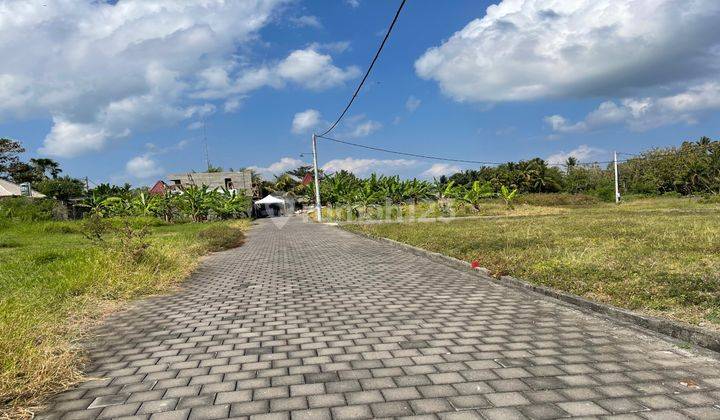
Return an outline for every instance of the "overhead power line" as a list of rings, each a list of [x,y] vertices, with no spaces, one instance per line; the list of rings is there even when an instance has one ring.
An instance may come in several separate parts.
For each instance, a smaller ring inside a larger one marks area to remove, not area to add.
[[[331,132],[335,128],[345,115],[353,103],[359,93],[370,73],[373,67],[385,45],[391,33],[406,2],[406,0],[402,0],[390,25],[379,47],[366,72],[349,101],[347,105],[339,116],[331,126],[319,136],[323,136]]]
[[[342,144],[386,153],[419,158],[423,159],[472,164],[487,165],[501,165],[509,162],[500,162],[484,161],[460,159],[430,155],[419,154],[399,151],[372,146],[355,143],[325,136],[318,135],[317,138],[319,138]],[[586,165],[607,164],[613,163],[613,161],[594,161],[592,162],[576,162],[576,166]],[[569,166],[565,163],[558,163],[556,164],[552,164],[552,166]],[[618,163],[626,162],[618,160]]]
[[[470,160],[458,159],[435,156],[418,154],[398,151],[376,147],[359,144],[337,139],[324,136],[323,134],[316,137],[335,142],[356,147],[357,147],[394,154],[427,159],[453,162],[478,164],[485,165],[491,165],[502,164],[498,162],[491,162]]]

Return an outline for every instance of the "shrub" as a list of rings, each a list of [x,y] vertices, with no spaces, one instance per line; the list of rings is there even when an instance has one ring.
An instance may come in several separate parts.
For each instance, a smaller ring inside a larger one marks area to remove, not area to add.
[[[206,242],[206,244],[209,251],[214,252],[220,251],[237,247],[243,244],[245,237],[242,229],[235,227],[225,226],[211,226],[198,232],[198,237]]]
[[[8,197],[0,199],[0,218],[13,219],[23,221],[41,221],[52,220],[53,216],[53,210],[56,204],[55,200],[49,199],[22,197]]]

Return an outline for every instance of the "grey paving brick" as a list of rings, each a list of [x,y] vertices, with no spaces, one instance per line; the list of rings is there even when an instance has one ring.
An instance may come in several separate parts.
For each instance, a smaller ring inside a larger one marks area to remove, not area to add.
[[[614,398],[610,399],[600,400],[596,401],[596,403],[608,411],[614,414],[623,413],[629,413],[634,412],[647,411],[648,409],[633,399],[627,398]]]
[[[564,402],[556,403],[559,407],[568,413],[573,416],[595,416],[600,415],[609,414],[609,412],[598,405],[591,401],[580,401],[576,402]]]
[[[352,405],[348,406],[333,407],[331,410],[333,418],[338,420],[353,419],[368,419],[373,418],[372,412],[369,406],[365,405]]]
[[[532,419],[542,420],[551,419],[555,419],[569,416],[568,413],[561,409],[557,406],[553,404],[548,403],[546,404],[537,404],[525,406],[520,408],[520,411],[528,417]]]
[[[501,393],[494,393],[483,395],[491,404],[497,407],[502,407],[529,404],[529,400],[522,394],[518,392],[505,392]]]
[[[199,420],[227,418],[230,408],[229,404],[221,404],[217,405],[203,406],[193,407],[190,412],[189,419],[192,420],[197,419]]]
[[[279,229],[272,220],[257,221],[244,247],[209,256],[176,293],[140,301],[125,311],[109,316],[89,346],[88,376],[97,377],[59,395],[38,418],[133,418],[174,419],[230,417],[245,418],[349,418],[398,417],[465,419],[555,418],[565,416],[606,416],[610,418],[720,418],[720,368],[716,362],[689,351],[677,351],[672,344],[595,316],[582,314],[557,303],[492,283],[474,274],[447,266],[383,243],[362,238],[332,227],[303,222],[295,216]]]
[[[315,409],[292,411],[291,416],[292,420],[331,420],[332,416],[330,410],[325,408],[318,408],[320,409]]]
[[[419,414],[425,414],[442,412],[455,410],[446,399],[442,398],[428,398],[426,399],[422,399],[410,401],[409,403],[412,408],[414,413]]]
[[[313,395],[308,397],[308,403],[311,408],[330,407],[346,405],[346,401],[344,395],[339,393],[329,394]]]
[[[483,418],[490,420],[523,420],[528,418],[520,411],[515,408],[501,408],[483,409],[479,411]]]
[[[150,417],[151,420],[184,420],[188,418],[190,413],[190,409],[186,409],[184,410],[177,410],[152,414]]]

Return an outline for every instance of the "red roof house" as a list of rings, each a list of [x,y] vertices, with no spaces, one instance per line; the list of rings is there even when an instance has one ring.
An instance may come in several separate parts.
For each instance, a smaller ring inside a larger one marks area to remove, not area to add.
[[[168,188],[168,185],[161,180],[158,180],[148,192],[149,194],[154,195],[163,195]]]

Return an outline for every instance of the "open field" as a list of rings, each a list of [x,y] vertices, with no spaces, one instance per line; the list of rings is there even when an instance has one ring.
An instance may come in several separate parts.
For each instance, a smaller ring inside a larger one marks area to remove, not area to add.
[[[352,222],[370,220],[410,220],[431,218],[458,217],[509,216],[524,216],[558,214],[565,212],[565,207],[574,207],[600,203],[598,199],[584,195],[556,194],[534,194],[521,197],[517,205],[511,210],[501,199],[487,198],[480,209],[475,209],[470,205],[457,200],[447,200],[442,203],[435,201],[423,201],[416,204],[395,204],[368,206],[348,206],[326,207],[322,208],[323,221],[332,222]],[[309,212],[310,217],[315,218],[315,210]]]
[[[42,397],[78,380],[82,358],[75,344],[93,323],[105,314],[120,307],[123,301],[169,290],[193,270],[200,256],[208,252],[240,245],[249,223],[245,221],[165,225],[156,219],[131,219],[130,229],[120,220],[111,221],[117,231],[103,234],[101,241],[90,242],[80,231],[87,231],[81,222],[24,222],[0,220],[0,407],[27,406],[40,402]],[[139,237],[140,227],[150,223],[146,238]]]
[[[561,213],[541,216],[505,217],[481,220],[461,220],[444,223],[397,223],[344,226],[349,230],[392,239],[467,261],[475,260],[498,276],[511,275],[533,283],[548,286],[595,300],[653,315],[667,317],[720,330],[720,204],[693,199],[656,198],[637,200],[621,204],[596,204],[584,207],[566,207]]]

